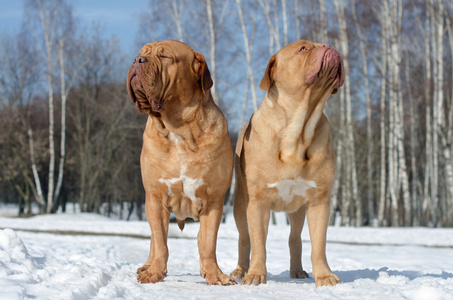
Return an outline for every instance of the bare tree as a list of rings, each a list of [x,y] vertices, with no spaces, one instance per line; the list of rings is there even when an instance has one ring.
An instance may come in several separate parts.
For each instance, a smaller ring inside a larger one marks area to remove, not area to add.
[[[433,52],[436,57],[436,61],[433,65],[433,74],[434,86],[432,100],[433,98],[432,115],[432,156],[433,154],[432,163],[432,197],[432,216],[435,227],[439,224],[439,180],[439,134],[442,129],[443,100],[444,96],[443,91],[443,75],[444,71],[443,64],[443,36],[445,32],[444,30],[443,13],[443,1],[431,0],[429,4],[429,8],[431,16],[431,31],[433,39],[432,44]]]
[[[319,0],[320,14],[320,26],[319,37],[320,41],[326,41],[328,40],[328,36],[327,29],[328,29],[327,16],[325,4],[324,0]]]
[[[65,160],[66,126],[66,101],[71,85],[66,86],[65,74],[67,71],[65,67],[65,39],[69,39],[72,33],[72,9],[62,1],[58,0],[38,0],[37,2],[31,1],[27,2],[27,6],[32,10],[27,10],[29,25],[33,32],[39,49],[46,62],[46,77],[48,94],[49,124],[49,154],[48,181],[47,195],[45,203],[47,213],[53,212],[55,208],[60,192],[62,186]],[[55,135],[55,114],[54,91],[56,82],[54,81],[55,73],[55,66],[59,63],[61,95],[61,123],[60,146],[60,159],[57,178],[55,183],[55,166],[56,162]],[[44,202],[41,183],[37,170],[34,149],[33,130],[30,126],[28,132],[33,173],[34,175],[36,188],[38,192],[38,202]],[[34,26],[35,20],[39,25],[39,27]],[[71,76],[74,78],[77,72]],[[42,37],[43,43],[40,42]]]
[[[215,83],[217,82],[216,73],[216,37],[214,27],[214,21],[211,0],[206,0],[206,6],[208,18],[208,24],[210,40],[209,42],[210,46],[210,70],[213,81]],[[218,104],[218,96],[216,88],[216,85],[214,84],[211,90],[213,97],[215,103]]]
[[[171,4],[166,1],[164,2],[167,6],[168,9],[171,13],[171,17],[174,22],[175,26],[176,24],[178,40],[182,42],[184,41],[183,36],[182,22],[183,4],[182,0],[172,0]]]
[[[286,0],[281,0],[282,4],[282,12],[284,36],[284,45],[286,46],[288,43],[288,22],[286,4]]]
[[[343,153],[343,144],[345,132],[345,106],[344,93],[342,89],[340,91],[340,113],[340,122],[337,135],[338,135],[335,152],[336,158],[336,178],[332,190],[331,197],[331,201],[330,224],[333,225],[335,221],[335,212],[338,207],[340,202],[339,199],[340,184],[344,182],[342,179],[343,161],[344,154]],[[342,225],[349,224],[349,211],[350,203],[349,198],[345,197],[341,197],[341,221]]]
[[[364,76],[365,92],[366,100],[367,122],[367,132],[366,130],[367,140],[366,138],[368,148],[367,155],[367,200],[367,207],[368,215],[370,220],[374,219],[375,215],[374,211],[373,194],[373,168],[372,164],[373,156],[373,148],[374,148],[372,135],[372,112],[370,91],[369,84],[369,77],[367,61],[367,57],[365,41],[366,37],[362,33],[361,26],[357,18],[355,6],[355,0],[352,0],[352,12],[355,25],[359,41],[362,60],[362,71]]]
[[[36,54],[28,45],[30,42],[27,35],[22,32],[21,33],[22,39],[15,39],[12,37],[4,37],[0,46],[0,109],[2,113],[1,119],[0,152],[0,166],[1,164],[0,178],[4,181],[9,181],[20,196],[19,205],[19,215],[24,213],[31,214],[31,201],[33,196],[43,209],[45,205],[41,189],[36,189],[33,179],[33,172],[38,173],[36,169],[32,170],[29,166],[29,149],[28,136],[27,132],[31,127],[30,123],[31,115],[34,114],[30,100],[32,91],[37,87],[38,69],[37,67],[38,63]],[[25,57],[29,58],[26,60],[22,59]],[[35,168],[37,164],[32,164]]]
[[[57,5],[62,4],[55,1],[48,1],[44,2],[38,0],[38,10],[40,23],[45,44],[45,49],[43,49],[43,54],[46,60],[47,72],[48,95],[49,115],[49,163],[48,180],[47,205],[47,212],[50,212],[52,208],[54,200],[54,187],[55,183],[54,179],[55,171],[55,148],[54,133],[55,127],[54,114],[53,73],[54,56],[53,51],[56,32],[56,26],[58,9]]]
[[[71,44],[74,39],[74,37],[69,38],[74,29],[72,22],[72,12],[70,7],[64,6],[63,5],[61,13],[66,22],[59,26],[57,47],[58,57],[58,61],[60,76],[60,86],[61,108],[60,116],[61,122],[60,147],[60,156],[57,181],[55,189],[54,199],[54,204],[51,210],[55,210],[57,206],[56,202],[59,198],[63,182],[64,169],[66,157],[66,107],[68,96],[81,70],[87,65],[89,58],[87,57],[76,64],[75,68],[69,71],[65,64],[65,57],[68,51],[65,46],[65,40],[69,39]],[[77,51],[77,47],[71,47]],[[69,84],[65,84],[67,80]]]
[[[453,159],[452,155],[453,133],[453,90],[452,88],[450,98],[449,108],[445,116],[445,124],[444,129],[445,133],[442,134],[443,154],[444,152],[445,166],[446,179],[448,190],[448,200],[447,205],[448,209],[447,216],[447,226],[453,226]],[[453,33],[452,24],[447,14],[446,21],[446,27],[448,31],[449,43],[451,55],[451,60],[453,63]],[[453,78],[453,68],[451,77]]]
[[[387,57],[386,53],[387,49],[387,41],[386,37],[387,33],[387,21],[386,23],[385,18],[382,14],[380,17],[382,30],[381,47],[380,56],[382,61],[379,67],[380,72],[382,76],[381,77],[380,110],[380,166],[379,189],[378,219],[378,225],[383,226],[385,222],[385,213],[387,196],[386,189],[386,122],[385,118],[386,114],[386,84],[387,62]]]
[[[278,28],[275,27],[278,26],[278,18],[277,18],[275,26],[271,18],[270,2],[267,1],[269,0],[258,0],[260,5],[263,10],[268,28],[269,32],[269,55],[271,56],[275,54],[275,48],[276,46],[277,51],[281,48],[278,29]],[[276,44],[274,48],[274,40]]]
[[[345,90],[344,88],[346,107],[345,117],[346,133],[346,140],[345,149],[346,161],[345,165],[347,178],[350,178],[350,186],[351,200],[355,207],[355,212],[354,217],[356,226],[361,226],[363,222],[362,217],[362,205],[361,200],[358,196],[358,187],[356,166],[355,159],[355,146],[352,119],[352,106],[351,101],[349,63],[348,54],[349,56],[348,45],[348,39],[346,23],[346,19],[344,13],[344,6],[337,0],[335,0],[334,3],[337,14],[339,26],[339,37],[340,47],[343,59],[345,74]],[[349,185],[348,181],[346,185]]]
[[[247,72],[248,76],[250,79],[251,90],[252,96],[252,101],[255,112],[258,108],[258,104],[256,90],[256,85],[253,68],[252,67],[252,63],[251,46],[249,42],[247,31],[245,25],[242,9],[241,2],[241,0],[236,0],[237,9],[244,41],[244,50],[246,55],[247,67]]]

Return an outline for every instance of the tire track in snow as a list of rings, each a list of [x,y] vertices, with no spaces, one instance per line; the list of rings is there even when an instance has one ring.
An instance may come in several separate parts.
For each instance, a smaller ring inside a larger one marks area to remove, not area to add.
[[[0,227],[0,229],[4,229],[9,228],[15,231],[18,231],[34,233],[43,233],[61,235],[73,235],[96,236],[101,236],[124,237],[142,239],[150,239],[150,236],[140,235],[135,234],[117,233],[93,232],[79,231],[57,230],[48,230],[28,229],[5,227]],[[339,244],[357,246],[387,246],[396,247],[411,246],[427,248],[453,249],[453,245],[434,245],[412,244],[383,243],[352,242],[346,241],[341,241],[327,240],[327,243],[334,244]],[[198,239],[195,237],[188,237],[174,236],[169,233],[168,238],[181,239]],[[302,242],[309,242],[311,241],[303,239]],[[223,237],[219,237],[219,239],[228,239]]]

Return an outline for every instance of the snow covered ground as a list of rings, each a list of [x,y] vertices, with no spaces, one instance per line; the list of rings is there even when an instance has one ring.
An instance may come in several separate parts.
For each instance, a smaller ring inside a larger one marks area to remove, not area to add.
[[[315,288],[314,279],[297,280],[289,278],[289,252],[287,244],[289,229],[280,219],[279,225],[270,226],[267,247],[268,283],[260,286],[208,286],[199,274],[199,262],[196,237],[199,223],[189,223],[181,234],[176,224],[170,224],[168,275],[162,283],[152,284],[139,284],[136,280],[135,270],[143,264],[148,256],[150,231],[147,222],[113,220],[99,215],[67,213],[32,217],[27,219],[0,217],[0,299],[280,299],[302,298],[311,299],[453,299],[453,229],[405,228],[352,228],[330,227],[328,231],[327,255],[330,266],[344,283],[336,286]],[[228,273],[235,268],[237,260],[237,233],[232,216],[228,216],[226,224],[221,224],[217,248],[218,262],[223,272]],[[303,232],[303,267],[311,276],[310,247],[308,232],[306,227]],[[55,233],[32,232],[23,230],[50,231]]]

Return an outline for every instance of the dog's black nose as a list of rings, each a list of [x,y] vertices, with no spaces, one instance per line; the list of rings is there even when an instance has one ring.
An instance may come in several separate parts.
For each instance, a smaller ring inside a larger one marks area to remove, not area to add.
[[[134,59],[133,64],[138,64],[142,63],[147,62],[147,61],[146,57],[142,56],[138,56]]]

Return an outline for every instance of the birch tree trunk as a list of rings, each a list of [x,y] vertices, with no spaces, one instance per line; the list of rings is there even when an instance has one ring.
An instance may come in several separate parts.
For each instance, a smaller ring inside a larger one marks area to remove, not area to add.
[[[444,116],[444,107],[443,109],[444,97],[443,89],[444,83],[444,79],[443,75],[444,71],[443,42],[443,37],[445,33],[444,28],[444,19],[443,17],[444,9],[442,0],[437,0],[435,19],[436,25],[436,48],[437,52],[436,56],[437,70],[437,76],[435,79],[435,86],[437,97],[433,98],[435,102],[435,107],[437,118],[433,118],[435,129],[433,129],[433,139],[434,146],[437,150],[439,146],[439,137],[442,131]],[[438,168],[439,162],[438,154],[434,152],[435,156],[434,163],[436,164],[437,172],[441,170]],[[437,191],[435,200],[437,212],[439,209],[439,195]],[[440,226],[441,217],[438,216],[435,221],[435,226]],[[437,187],[439,187],[438,177],[436,179],[437,183]],[[437,177],[439,173],[436,174]],[[434,140],[435,136],[436,140]]]
[[[447,226],[453,226],[453,158],[451,153],[452,149],[453,125],[453,89],[450,98],[450,102],[448,115],[446,125],[446,133],[443,138],[444,150],[444,158],[446,162],[445,166],[446,172],[446,178],[448,193],[447,212]],[[453,60],[453,32],[452,25],[449,18],[446,18],[447,22],[446,27],[448,31],[449,43],[452,62]],[[453,77],[453,70],[452,72],[452,79]]]
[[[288,45],[288,24],[287,17],[286,4],[286,0],[281,0],[282,4],[282,16],[283,22],[284,40],[284,46]]]
[[[178,0],[172,0],[171,5],[171,7],[167,5],[170,5],[165,0],[164,2],[167,6],[171,16],[176,26],[178,39],[180,42],[184,42],[182,24],[181,12],[182,8],[182,1],[180,0],[178,5]]]
[[[387,25],[385,21],[381,15],[382,38],[381,39],[381,60],[380,70],[382,75],[381,84],[380,107],[380,176],[379,180],[380,184],[379,193],[378,218],[378,224],[382,226],[386,225],[385,213],[387,196],[386,189],[386,122],[385,118],[386,114],[386,89],[387,57],[386,53],[387,49]]]
[[[373,176],[372,157],[374,146],[373,147],[372,129],[371,125],[372,119],[372,114],[371,99],[369,87],[369,76],[368,71],[366,50],[365,43],[365,38],[362,33],[360,25],[357,18],[355,7],[355,0],[352,0],[352,7],[353,17],[359,40],[360,47],[362,60],[362,68],[363,76],[365,87],[366,105],[367,115],[367,149],[368,147],[367,156],[367,208],[369,221],[371,222],[375,217],[373,198]]]
[[[76,69],[71,72],[68,76],[68,84],[66,86],[66,76],[67,70],[65,66],[65,40],[68,40],[68,34],[63,32],[64,28],[60,25],[58,36],[58,59],[60,75],[61,112],[60,154],[57,180],[54,195],[53,207],[50,208],[50,212],[55,212],[55,210],[58,206],[58,199],[60,195],[64,177],[64,168],[66,160],[66,109],[68,96],[71,89],[81,70],[87,65],[90,60],[89,56],[85,57],[85,60],[79,63]],[[71,14],[66,11],[61,10],[61,15],[66,21],[71,22]],[[74,40],[69,40],[70,44]]]
[[[244,47],[246,55],[247,66],[248,70],[248,75],[250,79],[251,90],[252,96],[252,101],[255,112],[258,108],[257,101],[256,89],[256,85],[254,77],[254,75],[252,67],[252,61],[250,47],[247,33],[246,29],[240,0],[236,0],[236,1],[238,12],[239,17],[241,25],[241,29],[243,34],[244,42]]]
[[[39,13],[41,26],[43,32],[45,43],[45,54],[47,65],[48,102],[49,104],[49,169],[48,180],[47,203],[46,210],[49,214],[53,205],[54,195],[54,191],[55,155],[54,130],[55,125],[54,120],[53,78],[52,73],[53,64],[52,63],[52,50],[55,34],[55,20],[56,10],[47,11],[48,15],[46,17],[46,11],[42,4],[42,1],[38,0]]]
[[[395,152],[395,136],[394,132],[395,128],[395,109],[394,82],[394,78],[390,73],[389,78],[389,84],[390,88],[389,95],[389,121],[388,156],[388,186],[390,198],[391,214],[391,226],[398,227],[398,219],[399,221],[398,210],[397,185],[396,181],[397,179],[395,174],[397,170],[395,166],[396,165]],[[394,63],[389,51],[387,51],[387,57],[389,64],[389,69],[392,65]],[[390,18],[386,17],[387,25],[388,27],[389,25]]]
[[[67,97],[65,83],[65,78],[64,55],[63,51],[64,47],[64,42],[63,35],[60,33],[58,54],[60,67],[60,74],[61,96],[61,129],[60,152],[60,159],[59,164],[58,175],[54,198],[54,203],[56,203],[60,194],[61,189],[63,180],[64,166],[66,154],[65,150],[66,136],[66,107]],[[53,210],[52,206],[49,211]]]
[[[432,123],[431,119],[432,113],[431,104],[432,106],[431,91],[431,81],[432,77],[431,74],[432,70],[431,65],[431,48],[430,33],[432,28],[431,25],[431,20],[432,8],[429,0],[425,0],[426,7],[425,32],[425,38],[424,42],[426,55],[425,56],[425,88],[424,86],[426,107],[425,114],[425,122],[426,126],[425,133],[425,166],[424,175],[423,198],[423,202],[420,209],[420,217],[422,225],[427,225],[429,220],[428,211],[428,207],[430,206],[431,200],[433,164],[432,145]]]
[[[432,163],[432,177],[431,200],[431,214],[433,225],[437,227],[438,221],[438,207],[439,199],[438,193],[439,189],[438,178],[438,174],[439,170],[438,165],[438,148],[439,144],[438,139],[438,130],[439,125],[438,121],[439,117],[438,96],[439,91],[438,70],[439,64],[435,62],[433,64],[433,74],[434,88],[432,97],[433,101],[432,112],[433,112],[432,121],[432,156],[433,154]],[[431,26],[431,31],[433,39],[432,45],[433,49],[433,54],[437,56],[439,52],[438,47],[438,41],[436,37],[437,27],[437,15],[434,9],[436,0],[430,0]]]
[[[433,159],[432,150],[432,136],[431,107],[429,102],[426,107],[426,112],[425,116],[426,120],[426,127],[425,150],[425,161],[426,159],[425,168],[423,202],[421,210],[422,212],[422,225],[428,225],[430,219],[432,219],[431,213],[432,211],[431,207],[432,207],[431,195],[432,193],[433,164],[432,163]]]
[[[214,83],[211,90],[214,102],[218,105],[219,104],[218,100],[218,96],[216,86],[217,82],[216,71],[216,39],[214,27],[214,22],[212,8],[211,0],[206,0],[206,4],[208,19],[208,23],[210,38],[210,68],[212,79]]]
[[[326,9],[324,0],[319,0],[320,12],[320,27],[321,27],[319,31],[319,42],[327,42],[328,40],[327,24]]]
[[[274,14],[274,23],[275,33],[274,37],[276,42],[277,50],[277,51],[281,49],[280,36],[279,24],[278,11],[277,0],[273,0]]]
[[[391,199],[392,215],[392,226],[396,226],[401,225],[401,219],[399,215],[399,196],[401,191],[403,196],[404,218],[404,225],[409,226],[411,223],[411,203],[404,146],[403,104],[401,90],[400,63],[401,65],[400,42],[401,37],[400,30],[400,24],[402,16],[402,0],[397,1],[384,1],[382,9],[383,18],[389,30],[390,50],[387,54],[389,63],[389,85],[390,87],[389,98],[390,107],[389,116],[389,190]]]
[[[301,39],[300,28],[301,11],[300,10],[299,0],[293,0],[295,16],[295,24],[296,38],[297,40]]]
[[[410,226],[412,222],[411,199],[409,189],[409,183],[405,158],[404,139],[404,127],[403,104],[401,88],[401,55],[400,51],[401,37],[401,27],[400,23],[402,19],[402,0],[398,1],[392,1],[393,6],[390,10],[393,14],[392,22],[393,26],[391,40],[392,38],[392,57],[394,58],[393,69],[394,82],[396,102],[396,109],[395,113],[397,146],[398,172],[398,181],[401,185],[403,197],[404,209],[404,226]]]
[[[397,111],[395,80],[393,64],[395,64],[395,59],[392,55],[393,53],[392,49],[394,42],[391,38],[394,28],[392,28],[392,16],[390,12],[389,4],[387,0],[382,2],[380,9],[380,18],[384,28],[385,28],[385,34],[382,39],[388,41],[385,53],[389,68],[388,83],[389,81],[389,109],[388,116],[389,114],[388,135],[388,154],[387,158],[388,166],[388,190],[390,201],[389,205],[390,221],[391,226],[398,226],[399,221],[398,208],[398,199],[397,194],[398,184],[397,182],[398,178],[397,173],[398,169],[397,162],[397,154],[396,123],[396,109]]]
[[[347,159],[346,164],[346,168],[348,169],[347,178],[350,178],[351,191],[350,191],[352,199],[351,200],[355,207],[354,222],[354,226],[361,226],[363,223],[362,205],[361,200],[358,196],[358,187],[355,158],[355,149],[352,119],[352,108],[351,101],[349,67],[348,52],[348,39],[346,23],[344,12],[344,7],[340,4],[339,0],[335,0],[334,3],[338,17],[339,29],[339,36],[342,56],[343,60],[345,75],[345,89],[344,87],[346,106],[346,155]]]
[[[445,205],[443,215],[443,222],[442,227],[451,226],[453,222],[451,218],[453,217],[452,213],[453,209],[452,207],[453,191],[453,159],[451,151],[451,143],[448,139],[448,135],[441,134],[441,138],[443,150],[443,155],[445,162],[445,167],[444,165],[445,170],[447,190],[447,194],[445,198]],[[448,130],[451,132],[451,129]]]
[[[36,164],[34,148],[33,133],[31,126],[30,126],[28,130],[28,137],[30,153],[31,163],[32,167],[32,171],[36,188],[37,196],[36,200],[40,206],[40,210],[43,211],[45,208],[46,204],[43,193],[41,183],[37,169],[37,165]]]
[[[417,188],[418,180],[416,158],[416,140],[418,139],[418,135],[416,129],[415,122],[418,118],[417,110],[414,109],[414,102],[416,102],[412,95],[411,88],[408,89],[410,120],[410,147],[411,151],[410,155],[411,167],[411,192],[413,200],[411,204],[412,218],[411,226],[419,226],[420,223],[419,218],[417,211],[418,197]],[[405,56],[406,58],[405,69],[406,85],[410,88],[410,80],[409,55],[407,52]]]
[[[266,0],[259,0],[259,3],[262,8],[263,9],[268,27],[270,39],[269,48],[269,52],[270,56],[274,55],[275,50],[274,49],[274,41],[275,39],[277,49],[278,51],[281,47],[279,40],[279,37],[278,28],[275,27],[271,19],[270,12],[270,5],[268,1]],[[277,21],[278,23],[278,18]]]
[[[331,197],[330,218],[330,225],[333,225],[335,222],[335,211],[339,206],[340,201],[338,199],[339,189],[342,177],[343,167],[343,151],[344,131],[345,125],[344,95],[343,88],[340,91],[340,120],[338,136],[335,153],[336,159],[336,176],[332,190]],[[341,225],[346,225],[344,224],[349,223],[348,219],[349,209],[349,203],[350,199],[343,197],[341,199]]]

